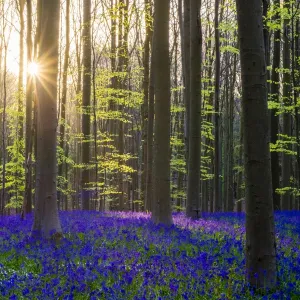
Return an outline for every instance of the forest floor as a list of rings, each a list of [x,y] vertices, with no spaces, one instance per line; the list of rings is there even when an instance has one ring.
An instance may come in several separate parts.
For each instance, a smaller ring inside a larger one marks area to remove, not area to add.
[[[29,236],[32,223],[32,215],[22,222],[18,216],[0,218],[0,299],[146,299],[267,299],[300,299],[300,212],[280,212],[275,215],[279,282],[278,288],[267,296],[258,296],[246,286],[244,279],[245,258],[243,249],[245,241],[244,214],[227,213],[208,215],[197,221],[186,219],[183,214],[173,214],[174,226],[168,228],[151,224],[149,215],[142,213],[121,213],[115,212],[105,213],[76,211],[60,213],[64,237],[59,247],[45,240],[35,240]]]

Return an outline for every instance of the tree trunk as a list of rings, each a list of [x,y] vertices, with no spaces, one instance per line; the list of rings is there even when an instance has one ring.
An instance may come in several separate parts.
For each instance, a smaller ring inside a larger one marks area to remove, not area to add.
[[[291,104],[291,80],[290,71],[283,73],[283,104],[286,110],[283,115],[283,133],[287,138],[288,141],[291,136],[291,114],[287,109]],[[290,28],[289,23],[289,19],[285,19],[283,26],[283,68],[289,70],[291,69],[290,49],[289,30]],[[283,153],[282,166],[282,188],[289,187],[291,186],[290,180],[291,174],[291,156],[287,153]],[[286,191],[282,198],[282,208],[285,210],[289,209],[291,196],[290,191]],[[284,3],[285,7],[289,9],[289,1],[286,0]],[[287,150],[292,150],[289,144],[286,145]]]
[[[279,103],[279,91],[280,87],[279,78],[279,74],[278,70],[280,67],[280,37],[281,39],[280,29],[276,29],[274,33],[274,44],[273,55],[272,72],[271,79],[272,77],[271,90],[271,95],[270,100],[275,101],[273,102]],[[276,191],[279,187],[279,157],[278,152],[275,151],[271,153],[272,180],[273,194],[273,205],[275,210],[280,210],[280,196]],[[276,109],[272,109],[270,112],[271,116],[271,143],[275,145],[278,138],[278,116],[276,116]],[[274,18],[274,21],[280,22],[280,15],[278,11]],[[275,0],[274,4],[278,10],[280,6],[280,0]]]
[[[24,219],[27,213],[31,213],[32,209],[32,140],[33,130],[32,126],[33,108],[33,99],[34,77],[27,73],[26,96],[26,126],[25,149],[25,193],[23,202],[22,215]],[[30,62],[32,62],[33,58],[32,32],[32,0],[26,0],[27,4],[27,67]]]
[[[4,215],[5,211],[6,193],[5,189],[6,177],[6,120],[7,98],[7,57],[8,47],[6,41],[4,41],[4,46],[3,44],[4,52],[4,61],[3,82],[3,100],[2,121],[2,152],[2,187],[1,196],[0,211],[0,215]]]
[[[25,0],[19,0],[19,4],[20,26],[20,41],[19,66],[19,70],[18,91],[18,135],[19,139],[23,139],[23,102],[24,96],[23,98],[24,90],[23,80],[24,72],[24,28],[25,30],[24,21],[24,12]]]
[[[154,72],[155,102],[155,124],[154,155],[154,201],[152,219],[155,223],[162,223],[168,225],[172,225],[172,220],[170,200],[170,105],[170,97],[170,69],[169,46],[169,17],[170,1],[155,0],[154,39],[154,53],[155,57]]]
[[[247,280],[254,288],[266,288],[271,289],[275,287],[277,279],[276,268],[276,252],[272,195],[270,154],[269,141],[269,123],[267,103],[267,76],[265,58],[263,31],[262,9],[261,0],[248,1],[246,0],[236,0],[237,8],[240,49],[242,79],[242,88],[243,94],[242,101],[243,115],[244,149],[244,159],[246,186],[246,272]]]
[[[77,98],[76,105],[79,108],[81,108],[81,104],[79,98],[79,96],[82,91],[82,56],[81,52],[82,46],[81,48],[82,41],[80,33],[75,34],[75,44],[76,68],[77,72],[76,93]],[[75,189],[75,198],[76,210],[80,209],[79,208],[79,200],[82,188],[81,187],[81,171],[79,168],[75,168],[75,184],[76,182]],[[81,158],[81,153],[82,145],[81,141],[75,140],[75,148],[76,153],[75,158],[76,162],[80,162]],[[77,108],[75,117],[76,119],[75,123],[76,129],[76,134],[81,134],[81,115]],[[80,17],[79,22],[79,27],[82,27],[82,21]],[[78,14],[81,16],[81,8]]]
[[[95,195],[94,200],[96,203],[100,202],[99,205],[99,211],[103,211],[103,206],[102,199],[99,199],[99,186],[98,182],[99,178],[99,171],[98,150],[98,138],[97,117],[97,93],[96,95],[97,85],[96,79],[97,63],[98,61],[95,46],[94,32],[93,34],[92,57],[93,57],[92,70],[92,76],[93,98],[93,138],[94,150],[95,172],[95,185],[94,187],[95,191]]]
[[[39,45],[41,37],[41,32],[42,4],[42,0],[37,0],[36,8],[37,10],[37,20],[36,31],[34,41],[34,55],[33,53],[34,60],[38,62],[39,56]],[[37,92],[33,93],[33,122],[32,129],[33,135],[32,139],[33,139],[32,143],[33,147],[33,152],[35,159],[37,156],[37,127],[38,122],[37,117],[38,119],[37,112],[37,104],[38,106],[36,93]],[[32,171],[33,171],[34,177],[33,175],[32,185],[36,187],[37,168],[37,164],[35,164]],[[35,189],[33,199],[37,199],[36,198],[36,191]],[[35,200],[34,201],[34,207],[35,205]],[[35,85],[37,84],[35,81]],[[36,88],[37,90],[37,86],[35,86]]]
[[[294,116],[296,143],[296,153],[297,151],[296,160],[296,164],[295,168],[296,170],[295,174],[296,182],[296,187],[299,191],[300,185],[300,149],[299,114],[299,109],[297,104],[297,100],[299,95],[299,69],[300,65],[299,60],[299,28],[300,22],[298,17],[295,23],[295,18],[294,7],[298,10],[300,4],[299,0],[297,0],[294,6],[292,5],[292,9],[291,13],[292,17],[292,30],[291,34],[292,38],[291,40],[292,46],[292,65],[291,72],[292,70],[293,92],[293,98]],[[298,194],[294,196],[294,205],[292,202],[292,197],[290,200],[290,209],[295,209],[296,204],[300,199]]]
[[[128,0],[124,1],[125,0],[119,0],[119,27],[118,34],[119,32],[118,51],[118,69],[117,67],[118,72],[127,72],[128,62],[128,4]],[[124,180],[123,172],[119,168],[117,177],[118,177],[119,194],[119,198],[118,209],[123,212],[124,209],[124,185],[123,178]],[[118,139],[117,143],[120,156],[124,154],[124,123],[121,119],[118,122]],[[121,91],[126,89],[126,79],[119,77],[118,82],[118,87]],[[120,98],[119,102],[118,109],[121,113],[124,109],[124,105],[122,104]],[[123,161],[120,159],[119,164]],[[142,192],[142,199],[143,197],[143,190]]]
[[[202,61],[201,57],[202,49],[202,32],[200,14],[201,4],[201,0],[191,0],[190,5],[190,50],[191,48],[190,57],[190,103],[189,148],[188,171],[187,200],[186,216],[196,219],[200,217],[201,206],[200,199],[200,176],[201,154],[201,110],[202,106],[201,101],[201,71]]]
[[[82,175],[82,210],[89,210],[90,206],[90,193],[88,184],[90,180],[89,166],[90,160],[90,125],[91,85],[91,0],[83,0],[83,30],[82,34],[83,42],[83,78],[82,107],[83,111],[82,120],[82,131],[83,135],[82,154],[82,162],[83,166]]]
[[[183,38],[182,42],[183,44],[183,76],[184,92],[185,114],[185,140],[186,156],[186,160],[188,163],[189,153],[189,137],[190,129],[189,131],[190,121],[190,83],[190,61],[191,49],[190,41],[191,43],[190,34],[191,27],[190,20],[191,14],[190,10],[191,10],[190,4],[191,6],[190,0],[184,0],[184,15]]]
[[[216,50],[215,71],[215,100],[214,107],[215,111],[214,120],[215,131],[214,150],[214,212],[221,211],[221,199],[220,178],[220,158],[221,160],[220,153],[220,121],[219,97],[220,91],[220,43],[219,20],[219,5],[220,0],[215,0],[215,46]]]
[[[41,17],[40,30],[41,34],[39,42],[39,76],[37,77],[38,115],[37,138],[36,196],[34,217],[34,221],[32,231],[34,235],[42,236],[49,238],[51,234],[55,233],[61,235],[61,227],[58,215],[57,202],[57,161],[56,157],[57,119],[57,85],[58,63],[58,49],[59,29],[60,7],[60,0],[55,0],[49,1],[45,0],[41,0]]]
[[[67,194],[64,198],[64,210],[67,211],[68,211],[68,196]],[[68,178],[68,164],[66,164],[65,167],[65,175],[64,173],[65,178]],[[66,157],[68,157],[69,153],[69,146],[67,143],[66,148]],[[69,189],[69,180],[66,185],[66,189]]]
[[[65,142],[66,120],[66,112],[67,90],[67,86],[68,72],[69,60],[70,38],[70,0],[66,0],[66,44],[64,56],[63,76],[62,83],[62,93],[61,104],[60,137],[59,147],[63,150],[63,154],[65,157]],[[65,159],[62,159],[61,163],[59,166],[59,176],[63,176],[63,171],[65,163]],[[58,199],[58,207],[60,207],[60,199]],[[63,193],[61,193],[60,197],[62,198],[63,197]],[[65,189],[64,185],[61,189]]]
[[[243,134],[243,117],[241,114],[240,119],[240,136],[239,159],[239,168],[237,182],[236,186],[237,200],[237,204],[236,202],[237,207],[236,209],[239,214],[242,210],[242,204],[244,200],[244,198],[242,201],[243,193],[242,185],[243,183],[243,172],[242,168],[243,164],[243,139],[244,141]]]
[[[143,89],[144,95],[143,102],[141,110],[142,118],[142,132],[143,136],[142,151],[142,175],[141,179],[142,201],[144,202],[144,206],[145,210],[149,209],[146,194],[147,169],[148,165],[147,164],[147,151],[148,147],[147,145],[148,137],[147,139],[148,127],[148,116],[149,94],[150,68],[150,50],[152,34],[151,13],[151,5],[150,0],[145,0],[145,12],[146,16],[145,18],[146,34],[144,44],[144,49],[143,60],[144,70]]]
[[[229,210],[231,213],[234,209],[234,184],[233,175],[234,153],[234,144],[233,146],[234,140],[233,132],[234,114],[234,102],[236,77],[237,61],[237,55],[234,55],[233,62],[233,66],[232,73],[231,75],[232,79],[230,87],[229,100],[228,115],[228,168],[227,188],[227,192],[226,190],[227,196],[227,202],[226,200],[228,212]]]
[[[150,212],[153,207],[153,143],[154,121],[154,62],[154,56],[153,41],[152,43],[152,52],[151,57],[149,90],[148,114],[147,135],[147,167],[146,190],[146,204],[147,202],[146,210]]]

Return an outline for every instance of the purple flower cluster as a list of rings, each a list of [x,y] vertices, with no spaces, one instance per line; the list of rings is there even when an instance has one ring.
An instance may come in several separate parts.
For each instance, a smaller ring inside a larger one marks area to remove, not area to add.
[[[161,225],[153,225],[148,214],[115,212],[105,213],[76,211],[78,212],[60,212],[64,236],[59,246],[45,240],[36,240],[30,236],[32,216],[22,222],[17,216],[0,218],[0,299],[176,299],[262,299],[249,289],[244,280],[244,243],[245,239],[244,214],[222,214],[204,215],[202,219],[195,221],[188,219],[182,214],[174,214],[174,225],[168,228]],[[279,284],[277,290],[272,292],[266,299],[300,299],[300,212],[285,212],[276,214],[276,233],[277,239]]]

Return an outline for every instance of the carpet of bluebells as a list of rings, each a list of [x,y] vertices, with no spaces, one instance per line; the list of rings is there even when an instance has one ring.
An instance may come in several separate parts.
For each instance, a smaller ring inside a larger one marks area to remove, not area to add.
[[[245,241],[244,215],[231,213],[204,215],[202,219],[195,221],[185,218],[183,214],[173,214],[174,225],[170,228],[151,223],[149,215],[141,213],[105,213],[76,211],[78,212],[61,212],[60,216],[64,234],[63,240],[57,245],[45,240],[34,240],[30,235],[32,215],[22,222],[18,216],[0,218],[0,299],[141,299],[300,299],[300,212],[287,212],[275,213],[279,283],[277,289],[264,296],[255,294],[246,284],[244,271],[245,259],[243,250]]]

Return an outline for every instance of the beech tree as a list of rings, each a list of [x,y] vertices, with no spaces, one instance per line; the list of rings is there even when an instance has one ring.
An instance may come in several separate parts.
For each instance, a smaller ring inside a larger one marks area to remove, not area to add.
[[[61,115],[60,126],[59,133],[60,131],[60,136],[59,145],[65,157],[66,147],[67,142],[65,141],[66,131],[66,124],[67,126],[66,115],[67,89],[67,83],[69,63],[70,38],[70,0],[66,0],[66,44],[64,54],[63,74],[62,77],[62,89],[61,106],[60,111]],[[66,165],[63,160],[59,166],[59,176],[63,177],[64,165],[66,169]],[[61,199],[58,199],[58,208],[60,205]],[[65,206],[67,206],[67,199],[64,199]],[[61,183],[62,187],[66,184]],[[62,194],[61,192],[60,198],[62,198]]]
[[[39,70],[39,76],[37,76],[37,113],[38,117],[37,132],[36,183],[36,194],[34,216],[34,221],[32,229],[34,235],[41,235],[48,238],[52,233],[61,234],[61,227],[58,215],[57,202],[57,160],[56,156],[57,134],[57,85],[58,63],[58,49],[60,10],[60,0],[55,0],[51,1],[45,0],[41,0],[41,15],[39,45],[39,54],[38,58]]]
[[[191,15],[190,10],[190,0],[184,0],[184,5],[183,20],[184,18],[183,27],[182,44],[183,54],[182,52],[183,60],[183,83],[185,88],[184,91],[185,115],[185,141],[186,155],[186,159],[188,162],[189,152],[189,137],[190,129],[189,131],[190,121],[190,53],[190,42],[191,44],[190,36],[190,32],[191,28],[190,23],[190,19]]]
[[[292,121],[290,112],[288,111],[291,104],[291,76],[289,71],[283,73],[283,96],[282,94],[284,110],[283,117],[283,128],[282,132],[284,136],[284,139],[288,141],[290,139],[292,132]],[[286,16],[283,23],[283,39],[284,43],[283,48],[283,68],[290,71],[291,65],[291,53],[290,48],[291,46],[289,34],[289,20]],[[291,184],[290,185],[291,169],[291,155],[288,153],[283,153],[282,164],[282,188],[289,188]],[[286,210],[290,208],[291,194],[288,189],[284,194],[282,198],[282,207]],[[284,1],[284,6],[289,13],[290,5],[290,1]],[[286,147],[288,151],[291,151],[291,147],[288,143]]]
[[[90,150],[90,145],[89,141],[90,137],[90,119],[91,91],[91,28],[91,0],[83,0],[83,34],[82,32],[83,40],[83,76],[82,99],[82,108],[83,112],[82,119],[82,131],[83,135],[82,154],[82,162],[83,166],[82,175],[82,207],[84,210],[88,210],[90,205],[90,198],[89,194],[88,185],[90,178],[89,174]]]
[[[20,19],[20,49],[19,54],[20,52],[19,60],[20,64],[19,65],[19,70],[18,91],[18,114],[19,112],[18,119],[18,133],[21,139],[22,137],[23,139],[23,112],[22,114],[23,106],[23,98],[24,88],[23,84],[24,68],[24,33],[25,29],[24,14],[25,0],[19,0],[17,5],[18,7]]]
[[[25,193],[23,202],[22,215],[23,219],[27,213],[31,213],[32,209],[32,132],[33,134],[32,122],[33,108],[32,110],[33,102],[33,94],[34,78],[29,72],[29,66],[33,60],[32,25],[32,0],[26,0],[27,8],[27,64],[26,94],[26,109],[25,146]]]
[[[148,164],[148,123],[149,115],[148,111],[149,101],[149,96],[150,74],[150,52],[152,35],[153,35],[151,15],[151,3],[149,0],[145,0],[144,5],[145,3],[145,16],[146,14],[145,23],[146,31],[144,43],[143,63],[144,67],[144,75],[143,84],[144,96],[143,103],[141,108],[141,112],[143,115],[143,124],[142,122],[143,130],[143,148],[142,153],[143,157],[142,168],[142,180],[141,185],[142,195],[144,202],[145,209],[149,211],[151,210],[151,201],[148,201],[147,196],[147,186]]]
[[[186,212],[188,217],[197,218],[199,217],[200,209],[201,205],[200,200],[200,180],[201,136],[201,67],[202,37],[201,20],[200,16],[201,2],[200,0],[191,0],[190,5],[190,84],[190,101],[189,108],[190,106],[189,129],[189,145],[188,168],[188,174],[187,201]]]
[[[220,0],[215,0],[215,49],[216,53],[215,68],[215,75],[214,106],[215,110],[214,123],[215,136],[214,143],[214,203],[213,201],[214,208],[214,212],[221,210],[221,206],[220,173],[220,132],[219,128],[220,124],[220,117],[219,113],[220,102],[219,104],[220,98],[220,67],[221,69],[220,60],[220,42],[219,19],[219,14]]]
[[[154,124],[154,56],[152,48],[151,62],[150,71],[149,84],[149,88],[148,111],[147,134],[147,163],[146,186],[146,205],[147,203],[146,209],[152,212],[153,200],[153,146]],[[153,37],[153,30],[151,33]],[[153,49],[153,42],[152,47]]]
[[[253,287],[262,288],[273,288],[276,284],[277,279],[276,268],[276,252],[273,209],[270,156],[269,139],[269,123],[267,105],[267,77],[265,57],[265,50],[263,33],[262,6],[261,0],[236,0],[237,8],[240,54],[241,62],[242,86],[242,106],[243,122],[244,144],[244,158],[246,193],[246,263],[247,279]]]
[[[279,88],[280,90],[279,79],[280,57],[280,44],[281,32],[280,27],[275,30],[273,38],[274,43],[273,56],[272,72],[271,79],[272,77],[271,92],[271,100],[275,102],[275,103],[279,103]],[[280,196],[276,191],[279,187],[279,157],[278,152],[274,151],[271,154],[272,181],[273,193],[273,201],[274,209],[276,210],[280,209]],[[278,137],[278,129],[279,125],[278,121],[278,117],[276,114],[276,110],[272,109],[270,112],[271,116],[271,143],[276,144]],[[280,15],[279,11],[280,7],[280,0],[275,0],[274,3],[275,10],[276,12],[273,21],[277,23],[280,22]]]
[[[172,224],[170,196],[170,102],[171,98],[170,91],[170,68],[169,45],[169,16],[170,0],[163,1],[159,0],[155,0],[154,5],[154,61],[154,78],[155,100],[155,110],[154,145],[154,188],[153,203],[152,220],[156,223],[163,223],[167,225]]]

